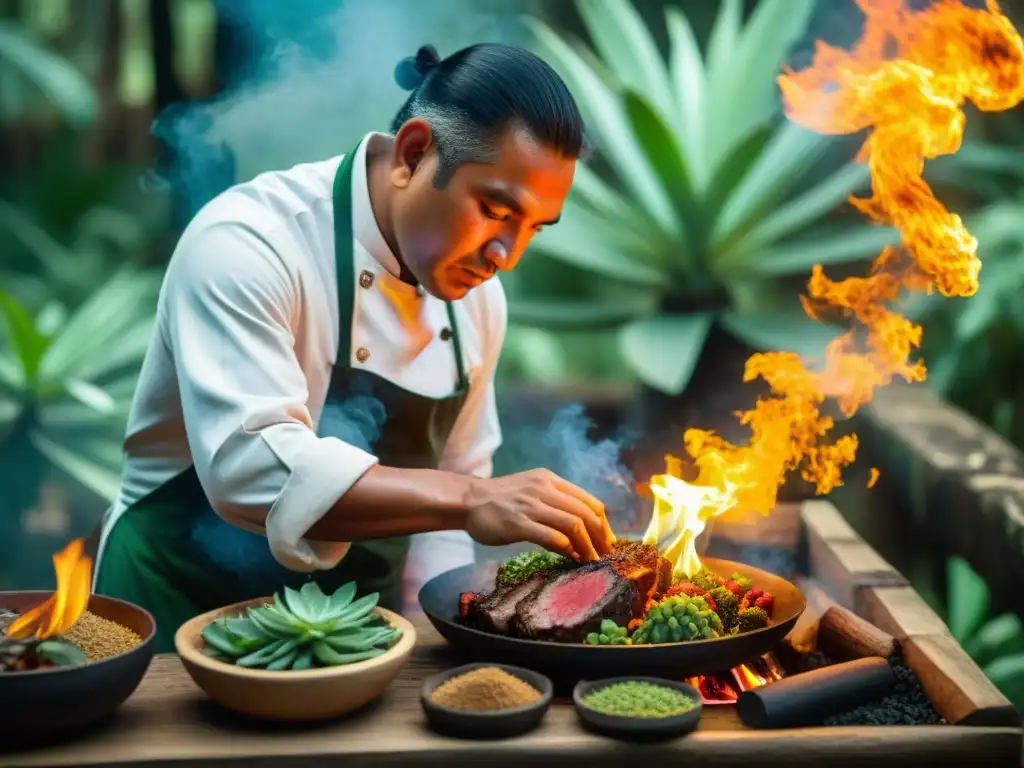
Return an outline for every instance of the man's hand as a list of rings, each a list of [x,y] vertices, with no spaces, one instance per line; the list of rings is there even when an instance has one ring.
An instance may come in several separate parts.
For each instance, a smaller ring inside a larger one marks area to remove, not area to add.
[[[465,528],[472,538],[483,545],[496,546],[524,542],[529,542],[566,556],[582,561],[595,560],[610,551],[615,539],[606,518],[603,504],[590,494],[547,470],[539,469],[498,478],[477,480],[469,487],[466,502],[469,511]]]

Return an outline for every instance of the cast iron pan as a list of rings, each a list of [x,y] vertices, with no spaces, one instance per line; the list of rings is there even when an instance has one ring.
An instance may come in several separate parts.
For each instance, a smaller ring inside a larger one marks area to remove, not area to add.
[[[561,643],[520,639],[486,632],[464,626],[458,619],[459,594],[468,591],[489,592],[493,590],[496,566],[468,565],[438,575],[423,586],[419,594],[420,605],[434,626],[453,648],[466,655],[480,660],[511,664],[545,672],[563,686],[580,680],[627,676],[644,676],[677,679],[726,670],[765,654],[786,636],[806,607],[805,598],[798,588],[784,579],[756,568],[731,561],[705,557],[703,561],[709,569],[722,574],[740,573],[752,579],[754,585],[772,593],[775,599],[773,622],[766,628],[747,633],[701,641],[643,646],[591,646],[580,643]]]

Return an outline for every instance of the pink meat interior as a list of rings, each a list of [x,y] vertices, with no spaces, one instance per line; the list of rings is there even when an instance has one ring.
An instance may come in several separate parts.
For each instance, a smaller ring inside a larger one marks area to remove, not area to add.
[[[543,616],[548,626],[571,625],[583,619],[604,596],[610,587],[613,574],[610,570],[601,569],[587,572],[572,578],[566,578],[553,585],[544,596]]]

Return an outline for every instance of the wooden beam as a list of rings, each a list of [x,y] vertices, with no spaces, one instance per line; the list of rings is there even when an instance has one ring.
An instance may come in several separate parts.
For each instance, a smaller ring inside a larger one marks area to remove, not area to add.
[[[950,631],[945,623],[928,605],[912,587],[868,587],[859,591],[855,599],[855,612],[901,641],[914,636],[936,636],[949,635]]]
[[[908,580],[861,539],[833,505],[826,501],[804,502],[802,513],[807,539],[811,573],[837,603],[849,609],[854,609],[858,591],[867,587],[885,587],[908,586]]]
[[[996,727],[1020,727],[1021,720],[1017,711],[950,635],[911,636],[902,643],[905,661],[918,678],[925,692],[941,716],[950,724]]]

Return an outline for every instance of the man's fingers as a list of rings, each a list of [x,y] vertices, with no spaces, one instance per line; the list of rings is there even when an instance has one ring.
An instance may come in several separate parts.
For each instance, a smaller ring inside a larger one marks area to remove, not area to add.
[[[575,515],[544,504],[539,504],[531,510],[529,514],[532,519],[558,531],[567,536],[572,546],[578,554],[581,561],[590,561],[599,559],[599,555],[590,538],[590,534],[584,521]]]
[[[522,540],[535,544],[548,550],[572,559],[576,559],[576,554],[568,537],[558,531],[527,518],[521,522],[520,536]]]
[[[599,519],[603,534],[595,537],[592,533],[592,538],[595,544],[601,549],[602,553],[610,552],[615,541],[615,537],[607,518],[604,504],[598,499],[583,489],[556,476],[554,484],[557,489],[563,493],[570,496],[586,506]]]
[[[569,513],[583,521],[587,529],[589,539],[597,552],[598,556],[610,552],[613,540],[609,536],[609,529],[603,516],[597,514],[587,505],[572,495],[556,491],[546,495],[543,500],[552,508]]]

